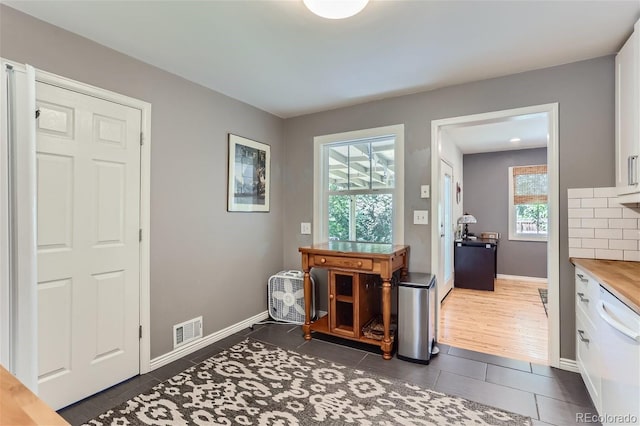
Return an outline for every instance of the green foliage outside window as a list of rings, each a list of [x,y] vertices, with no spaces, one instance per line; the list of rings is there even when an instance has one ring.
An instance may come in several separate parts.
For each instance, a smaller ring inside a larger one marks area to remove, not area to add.
[[[381,243],[392,243],[393,216],[392,194],[362,194],[360,195],[335,195],[329,196],[329,240]],[[351,235],[351,220],[355,220],[355,235]],[[355,202],[355,217],[352,218],[351,202]]]
[[[521,204],[515,206],[516,210],[516,233],[546,234],[548,231],[548,204]]]

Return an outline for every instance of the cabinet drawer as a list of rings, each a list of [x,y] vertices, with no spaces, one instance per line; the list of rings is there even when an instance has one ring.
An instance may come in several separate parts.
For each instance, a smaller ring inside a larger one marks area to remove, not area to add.
[[[369,258],[354,258],[338,257],[328,256],[314,255],[313,262],[315,266],[323,267],[322,266],[343,268],[348,269],[369,270],[373,270],[373,260]]]
[[[576,311],[581,308],[588,318],[596,318],[598,315],[596,307],[599,296],[599,283],[589,276],[582,270],[576,267],[575,272],[575,297]]]
[[[576,360],[580,373],[598,412],[600,412],[601,401],[600,397],[601,387],[601,372],[599,356],[600,350],[595,331],[590,321],[581,314],[576,314]]]

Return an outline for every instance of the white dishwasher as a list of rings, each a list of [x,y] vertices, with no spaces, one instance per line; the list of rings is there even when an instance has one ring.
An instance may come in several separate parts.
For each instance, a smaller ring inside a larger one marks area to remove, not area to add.
[[[601,364],[602,372],[601,393],[602,397],[601,414],[603,425],[616,424],[640,424],[640,316],[605,289],[600,286],[600,299],[597,304],[597,311],[602,320],[598,326],[598,334],[601,351]]]

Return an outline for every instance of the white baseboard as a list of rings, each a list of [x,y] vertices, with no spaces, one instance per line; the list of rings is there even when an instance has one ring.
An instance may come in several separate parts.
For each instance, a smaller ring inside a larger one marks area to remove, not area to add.
[[[175,349],[165,354],[155,358],[150,361],[150,371],[168,364],[198,350],[238,332],[251,326],[258,322],[262,321],[269,318],[268,310],[254,316],[211,334],[205,336],[201,339]]]
[[[497,278],[500,279],[512,280],[519,281],[526,281],[533,282],[546,283],[548,282],[548,278],[533,277],[524,276],[510,275],[501,274],[497,274]]]
[[[560,358],[559,367],[560,369],[573,372],[579,373],[579,370],[576,361],[574,360],[564,358]]]

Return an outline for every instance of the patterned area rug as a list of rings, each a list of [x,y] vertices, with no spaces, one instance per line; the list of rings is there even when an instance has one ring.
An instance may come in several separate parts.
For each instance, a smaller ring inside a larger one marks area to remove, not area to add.
[[[543,288],[538,288],[538,289],[540,296],[545,312],[545,313],[548,317],[547,307],[548,309],[548,304],[547,300],[548,290]]]
[[[385,378],[249,339],[183,372],[90,421],[88,425],[292,425],[340,425],[344,424],[373,425],[530,425],[532,419],[455,397]]]

